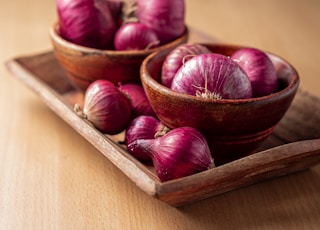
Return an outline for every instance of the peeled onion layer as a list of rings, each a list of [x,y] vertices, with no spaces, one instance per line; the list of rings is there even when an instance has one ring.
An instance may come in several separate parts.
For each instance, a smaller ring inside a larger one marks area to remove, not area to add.
[[[224,55],[215,53],[210,53],[208,54],[202,54],[198,55],[187,62],[178,70],[172,82],[171,89],[177,92],[210,99],[244,99],[252,97],[252,88],[251,83],[248,77],[238,64]]]

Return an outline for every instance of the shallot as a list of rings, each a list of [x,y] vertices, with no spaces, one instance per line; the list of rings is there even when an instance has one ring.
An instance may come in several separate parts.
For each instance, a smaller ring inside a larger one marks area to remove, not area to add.
[[[133,119],[126,130],[125,135],[125,142],[126,146],[128,146],[135,141],[141,139],[152,139],[165,135],[170,129],[160,122],[159,120],[152,116],[145,115],[141,115]],[[151,160],[151,156],[144,151],[141,151],[141,149],[136,149],[128,147],[128,151],[139,160],[144,161]]]
[[[121,3],[116,1],[94,0],[57,0],[57,10],[59,22],[59,33],[63,38],[79,45],[95,48],[105,49],[109,49],[113,48],[113,41],[115,33],[118,27],[117,17],[120,16],[120,9]]]
[[[278,81],[276,71],[274,66],[272,62],[267,55],[267,54],[260,50],[255,48],[251,48],[241,48],[231,55],[231,59],[237,62],[248,76],[250,80],[252,85],[253,97],[265,96],[275,92],[278,88]]]
[[[193,57],[199,54],[210,53],[212,52],[206,47],[200,44],[195,43],[191,43],[189,44],[183,44],[172,50],[166,57],[164,61],[162,66],[161,77],[161,83],[166,86],[170,88],[172,81],[172,80],[179,69],[184,63]]]
[[[162,44],[166,43],[182,35],[185,30],[185,25],[184,21],[185,17],[185,5],[184,0],[136,0],[137,8],[136,15],[139,21],[143,24],[152,29],[156,32],[161,43]]]
[[[213,53],[207,54],[200,54],[186,62],[178,71],[172,81],[171,89],[180,93],[184,93],[209,99],[244,99],[252,97],[252,88],[251,83],[248,77],[238,64],[226,56],[221,54]]]
[[[156,173],[162,182],[187,176],[206,170],[214,166],[213,158],[209,149],[208,144],[205,138],[197,129],[189,127],[180,127],[172,130],[161,137],[153,139],[139,139],[129,144],[128,148],[134,151],[140,151],[151,156]]]
[[[119,84],[119,89],[123,92],[130,98],[132,110],[132,117],[136,117],[141,115],[145,115],[156,116],[150,104],[148,99],[142,86],[134,83],[127,83],[125,84]]]
[[[158,46],[160,42],[158,38],[156,33],[150,28],[149,28],[143,24],[138,22],[132,22],[124,24],[118,29],[118,30],[115,35],[114,42],[114,46],[116,50],[147,50]]]
[[[117,88],[114,84],[107,80],[96,80],[90,84],[85,93],[83,109],[82,112],[78,104],[75,105],[75,111],[81,116],[89,121],[98,129],[104,133],[109,134],[116,134],[122,131],[126,128],[130,121],[131,115],[131,106],[129,98]]]

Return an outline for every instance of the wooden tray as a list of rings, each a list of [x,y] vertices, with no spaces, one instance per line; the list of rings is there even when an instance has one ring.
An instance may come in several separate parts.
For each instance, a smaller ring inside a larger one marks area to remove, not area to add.
[[[6,63],[8,70],[39,96],[46,104],[52,110],[93,145],[131,179],[137,186],[148,194],[173,206],[179,206],[203,199],[265,180],[308,168],[320,162],[320,99],[303,90],[299,90],[291,107],[272,134],[264,143],[255,154],[227,164],[190,176],[179,179],[161,183],[151,168],[144,165],[131,156],[118,142],[123,139],[123,133],[115,136],[105,135],[93,128],[91,124],[77,116],[73,111],[73,104],[82,100],[83,95],[74,89],[65,76],[63,71],[57,62],[52,51],[43,53],[14,58]]]

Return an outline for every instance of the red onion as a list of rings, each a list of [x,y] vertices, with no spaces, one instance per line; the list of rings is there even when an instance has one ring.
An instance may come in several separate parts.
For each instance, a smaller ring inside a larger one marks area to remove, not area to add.
[[[295,75],[294,71],[287,62],[284,62],[280,57],[270,54],[266,53],[269,58],[273,64],[279,81],[281,81],[282,79],[286,79],[289,77],[287,76]],[[278,86],[279,88],[279,85]]]
[[[132,121],[128,127],[125,134],[125,142],[126,146],[128,146],[135,141],[141,139],[153,139],[162,136],[168,132],[169,128],[167,127],[154,117],[153,116],[141,115],[132,120]],[[151,156],[145,152],[138,149],[134,149],[128,148],[128,151],[139,160],[144,161],[151,160]]]
[[[123,4],[124,4],[123,0],[103,0],[104,2],[107,1],[110,10],[110,14],[111,14],[114,21],[115,22],[119,25],[121,24],[122,20],[122,12]]]
[[[116,18],[115,12],[120,12],[120,10],[116,8],[121,6],[120,2],[101,0],[57,0],[57,10],[59,22],[59,32],[62,37],[74,43],[84,46],[102,49],[109,49],[113,48],[113,41],[115,33],[118,27],[118,22]]]
[[[138,22],[130,22],[132,23],[127,23],[122,25],[118,31],[116,32],[114,42],[114,46],[116,50],[146,50],[152,48],[153,48],[159,45],[159,40],[156,33],[151,29],[144,25]]]
[[[141,23],[154,30],[157,34],[159,38],[161,43],[166,43],[182,35],[185,29],[184,17],[185,11],[185,5],[184,0],[136,0],[137,6],[137,10],[136,15]]]
[[[202,45],[194,43],[190,43],[192,44],[183,44],[179,46],[170,52],[165,59],[162,68],[161,83],[166,86],[170,88],[173,79],[176,73],[181,66],[192,57],[193,57],[199,54],[212,53],[209,49]]]
[[[125,84],[119,84],[119,89],[126,94],[130,98],[132,107],[132,116],[135,117],[142,115],[145,115],[156,116],[156,115],[151,106],[148,99],[142,86],[134,83],[129,83]]]
[[[90,84],[85,93],[84,104],[83,111],[80,110],[79,105],[75,104],[75,111],[80,115],[89,121],[98,129],[104,133],[111,134],[115,134],[119,133],[125,129],[130,121],[131,113],[131,106],[129,98],[123,93],[114,85],[110,81],[104,80],[97,80]]]
[[[162,182],[183,177],[206,170],[214,165],[212,157],[206,140],[202,134],[196,129],[189,127],[181,127],[172,130],[163,136],[155,139],[140,139],[133,142],[127,147],[132,150],[138,150],[150,155],[152,159],[155,170],[159,178]]]
[[[237,63],[233,61],[229,58],[223,55],[214,53],[208,54],[200,54],[186,62],[177,72],[172,82],[171,89],[178,92],[211,99],[243,99],[252,97],[252,89],[250,81],[248,77]]]
[[[278,88],[278,81],[276,71],[274,66],[272,62],[269,58],[264,52],[254,48],[243,48],[238,50],[233,54],[232,53],[231,59],[237,62],[242,68],[246,73],[250,80],[252,85],[253,96],[258,97],[268,95],[275,92]]]

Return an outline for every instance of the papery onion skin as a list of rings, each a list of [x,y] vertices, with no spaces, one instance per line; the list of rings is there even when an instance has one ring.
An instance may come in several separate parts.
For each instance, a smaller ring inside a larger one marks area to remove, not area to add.
[[[144,151],[142,151],[139,149],[132,149],[130,148],[130,144],[137,140],[142,139],[153,139],[163,135],[169,131],[169,128],[168,128],[157,119],[155,117],[146,115],[142,115],[133,119],[126,130],[125,135],[125,143],[129,152],[139,160],[144,161],[151,161],[151,156]]]
[[[152,108],[148,99],[142,86],[134,83],[127,83],[125,84],[121,84],[119,85],[119,89],[123,92],[130,98],[132,109],[132,116],[133,118],[141,115],[145,115],[156,116],[156,115]]]
[[[195,56],[200,54],[211,53],[211,51],[206,47],[200,44],[195,43],[191,43],[189,44],[183,44],[179,46],[170,52],[165,59],[162,66],[161,77],[161,84],[162,84],[170,89],[172,81],[175,75],[181,66],[190,59]]]
[[[137,148],[146,153],[151,155],[155,170],[159,178],[162,182],[187,176],[206,170],[214,166],[214,164],[206,139],[197,129],[189,127],[181,127],[172,130],[163,136],[155,139],[140,139],[130,144],[131,149]]]
[[[109,134],[115,134],[119,133],[125,129],[130,122],[131,114],[131,106],[130,101],[125,94],[122,93],[114,84],[109,81],[105,80],[97,80],[90,84],[85,93],[83,113],[88,120],[98,129],[104,133]]]
[[[118,24],[115,13],[116,2],[109,3],[109,1],[101,0],[57,0],[57,9],[59,24],[59,34],[65,39],[76,44],[88,47],[102,49],[113,49],[113,41],[115,33],[118,27]],[[113,11],[111,13],[111,6]]]
[[[157,47],[158,46],[160,42],[158,37],[156,33],[150,28],[138,22],[131,22],[129,23],[123,24],[118,30],[115,35],[114,42],[114,46],[116,50],[146,50]]]
[[[259,97],[268,95],[277,91],[278,87],[278,81],[276,71],[274,66],[272,62],[266,54],[262,51],[255,48],[247,48],[241,48],[231,55],[231,59],[237,62],[242,68],[246,73],[250,80],[252,85],[253,97]]]
[[[185,27],[185,4],[184,0],[136,0],[137,6],[136,16],[137,16],[139,21],[156,32],[160,40],[161,44],[163,44],[175,39],[183,34]]]
[[[246,99],[252,97],[252,88],[251,83],[248,77],[239,65],[226,56],[221,54],[213,53],[207,54],[200,54],[186,62],[177,72],[172,82],[171,89],[177,92],[189,94],[195,96],[199,96],[210,99]]]

